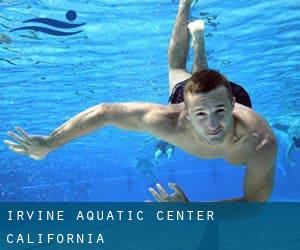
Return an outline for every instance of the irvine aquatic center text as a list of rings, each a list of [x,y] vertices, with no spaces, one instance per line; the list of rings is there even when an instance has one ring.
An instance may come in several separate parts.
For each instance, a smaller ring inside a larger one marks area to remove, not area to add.
[[[113,221],[140,222],[147,220],[162,222],[163,221],[211,221],[215,220],[214,216],[214,211],[210,210],[152,210],[149,214],[149,211],[137,210],[115,210],[73,210],[71,214],[70,211],[58,210],[11,210],[7,211],[7,222],[12,225],[16,225],[20,230],[6,231],[5,236],[0,238],[5,239],[7,245],[20,244],[93,244],[104,244],[106,232],[104,226]],[[102,222],[103,228],[99,230],[105,231],[104,233],[87,230],[82,230],[82,222],[85,225],[92,223]],[[32,230],[22,227],[25,221],[29,225],[37,225],[39,229]],[[69,225],[64,230],[64,225]],[[56,232],[58,228],[61,232]],[[53,227],[57,229],[52,231]],[[55,224],[55,227],[50,226]]]
[[[127,210],[129,211],[119,210],[114,211],[110,210],[85,211],[79,210],[74,218],[77,221],[120,221],[124,220],[129,221],[144,221],[144,211],[140,210],[136,211]],[[207,211],[201,210],[169,210],[165,211],[161,210],[157,210],[153,215],[153,219],[160,221],[195,221],[214,220],[214,211],[208,210]],[[8,211],[8,221],[64,221],[64,211],[62,210],[58,211],[50,210],[45,211],[39,210],[40,211],[28,210],[19,210],[15,211]]]

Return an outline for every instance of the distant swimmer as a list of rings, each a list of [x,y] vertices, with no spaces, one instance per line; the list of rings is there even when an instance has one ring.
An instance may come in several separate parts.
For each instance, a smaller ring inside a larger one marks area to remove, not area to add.
[[[153,170],[154,165],[152,161],[151,160],[147,158],[142,158],[144,159],[137,159],[135,163],[135,166],[139,173],[143,178],[144,182],[148,185],[146,186],[151,186],[157,183],[158,181],[158,179]]]
[[[290,139],[288,135],[284,132],[278,129],[274,128],[273,130],[275,135],[277,139],[278,145],[278,150],[276,164],[279,171],[279,176],[282,177],[286,177],[290,171],[291,167],[292,167],[288,161],[287,162],[286,155],[289,147],[290,141]]]
[[[272,124],[273,127],[285,133],[289,136],[290,142],[287,150],[285,156],[286,161],[291,165],[289,166],[295,167],[296,165],[295,161],[292,159],[291,158],[291,153],[294,151],[300,151],[300,120],[298,119],[297,119],[290,121],[291,120],[286,120],[285,123],[276,123]]]
[[[157,145],[156,143],[155,154],[155,162],[158,164],[163,156],[164,156],[168,159],[170,159],[172,156],[174,152],[174,145],[169,144],[169,143],[162,140],[158,140]]]
[[[170,144],[167,142],[157,138],[151,136],[147,138],[146,138],[143,143],[140,149],[139,150],[138,158],[142,157],[150,159],[153,163],[157,165],[157,164],[161,163],[162,159],[167,158],[165,159],[170,159],[172,156],[174,152],[175,146]]]
[[[166,105],[139,102],[119,103],[103,103],[89,108],[79,113],[54,130],[51,134],[45,136],[37,135],[30,135],[20,127],[15,128],[18,133],[8,132],[8,134],[15,142],[7,140],[5,142],[11,150],[17,153],[26,155],[37,160],[45,158],[49,153],[77,138],[91,133],[108,125],[112,125],[125,130],[149,133],[197,157],[207,159],[222,158],[233,165],[237,166],[246,165],[245,177],[243,179],[243,195],[224,200],[225,201],[267,201],[273,189],[274,169],[277,150],[277,142],[271,128],[265,120],[251,109],[251,102],[249,96],[243,87],[228,80],[224,75],[213,69],[208,69],[204,43],[204,23],[201,19],[187,24],[192,0],[180,0],[178,11],[168,50],[169,68],[169,84],[170,104]],[[186,202],[188,199],[183,190],[176,184],[171,184],[174,194],[169,195],[159,186],[161,193],[157,192],[153,189],[149,190],[156,200],[165,202],[172,201]],[[192,39],[194,58],[192,73],[186,71],[186,64],[189,47],[189,32]]]
[[[155,137],[151,136],[147,138],[146,138],[143,143],[141,148],[140,148],[135,161],[135,168],[136,168],[143,179],[144,182],[146,183],[147,187],[151,186],[157,183],[158,182],[158,178],[157,178],[155,173],[154,172],[154,168],[157,163],[158,163],[155,158],[153,154],[154,149],[156,144],[158,140]]]

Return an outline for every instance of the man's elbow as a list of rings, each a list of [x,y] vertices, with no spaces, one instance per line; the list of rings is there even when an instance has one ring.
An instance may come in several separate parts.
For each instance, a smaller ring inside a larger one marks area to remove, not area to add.
[[[101,118],[102,123],[109,123],[111,119],[113,110],[112,105],[107,103],[102,103],[98,105],[97,105],[95,109],[95,114],[94,112],[95,117],[100,118]]]
[[[276,152],[277,150],[277,142],[276,137],[272,134],[266,134],[262,139],[257,145],[256,150],[258,152],[265,152],[263,153],[270,152]]]
[[[88,109],[83,112],[82,112],[77,116],[74,118],[72,122],[78,127],[80,127],[84,130],[91,130],[99,128],[109,123],[109,120],[111,111],[111,105],[102,103],[104,104],[99,104]]]

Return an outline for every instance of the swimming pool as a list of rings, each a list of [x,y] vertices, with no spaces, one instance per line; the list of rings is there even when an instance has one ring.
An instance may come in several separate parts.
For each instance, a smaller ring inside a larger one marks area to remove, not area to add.
[[[166,103],[168,98],[167,81],[167,47],[177,9],[177,1],[166,0],[82,1],[28,1],[0,1],[0,49],[1,53],[0,94],[0,140],[7,139],[6,131],[13,129],[17,125],[24,127],[28,132],[36,134],[48,134],[56,127],[80,111],[98,103],[111,102],[141,101]],[[192,10],[192,19],[201,18],[206,21],[206,45],[210,67],[220,70],[233,81],[242,83],[252,97],[254,109],[272,123],[299,121],[300,85],[299,63],[300,51],[299,11],[300,3],[293,1],[242,1],[226,2],[215,0],[202,0]],[[0,201],[142,201],[150,197],[146,188],[148,183],[135,167],[135,162],[144,141],[149,135],[125,132],[108,126],[101,131],[75,141],[52,153],[44,161],[36,161],[11,153],[1,142],[0,185]],[[235,168],[221,160],[204,161],[188,155],[177,148],[174,157],[152,168],[159,181],[164,184],[170,181],[180,183],[192,201],[212,200],[240,195],[242,191],[242,178],[245,167]],[[86,23],[75,30],[83,32],[70,36],[56,36],[34,31],[23,30],[8,32],[25,25],[24,20],[49,17],[65,21],[68,10],[76,11],[77,17],[74,23]],[[278,169],[272,200],[300,200],[299,162],[296,158],[296,168],[287,168],[287,175],[283,177]],[[151,155],[152,141],[146,145],[142,154]],[[288,138],[279,145],[285,151],[289,143]],[[299,152],[292,152],[295,159]]]

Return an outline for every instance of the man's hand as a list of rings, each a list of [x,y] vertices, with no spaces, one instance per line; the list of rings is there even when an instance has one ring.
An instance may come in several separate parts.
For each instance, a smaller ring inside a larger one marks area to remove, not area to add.
[[[28,156],[36,160],[40,160],[44,158],[51,150],[47,144],[47,136],[31,136],[24,131],[21,127],[16,127],[16,129],[18,133],[16,133],[9,131],[8,134],[15,142],[8,140],[4,140],[4,142],[9,148],[11,150],[19,154],[27,155]]]
[[[169,195],[162,186],[158,183],[156,185],[158,192],[154,189],[153,188],[149,188],[149,191],[153,196],[156,200],[158,202],[188,202],[188,199],[182,190],[177,184],[173,183],[169,183],[168,186],[176,192],[170,195]]]

